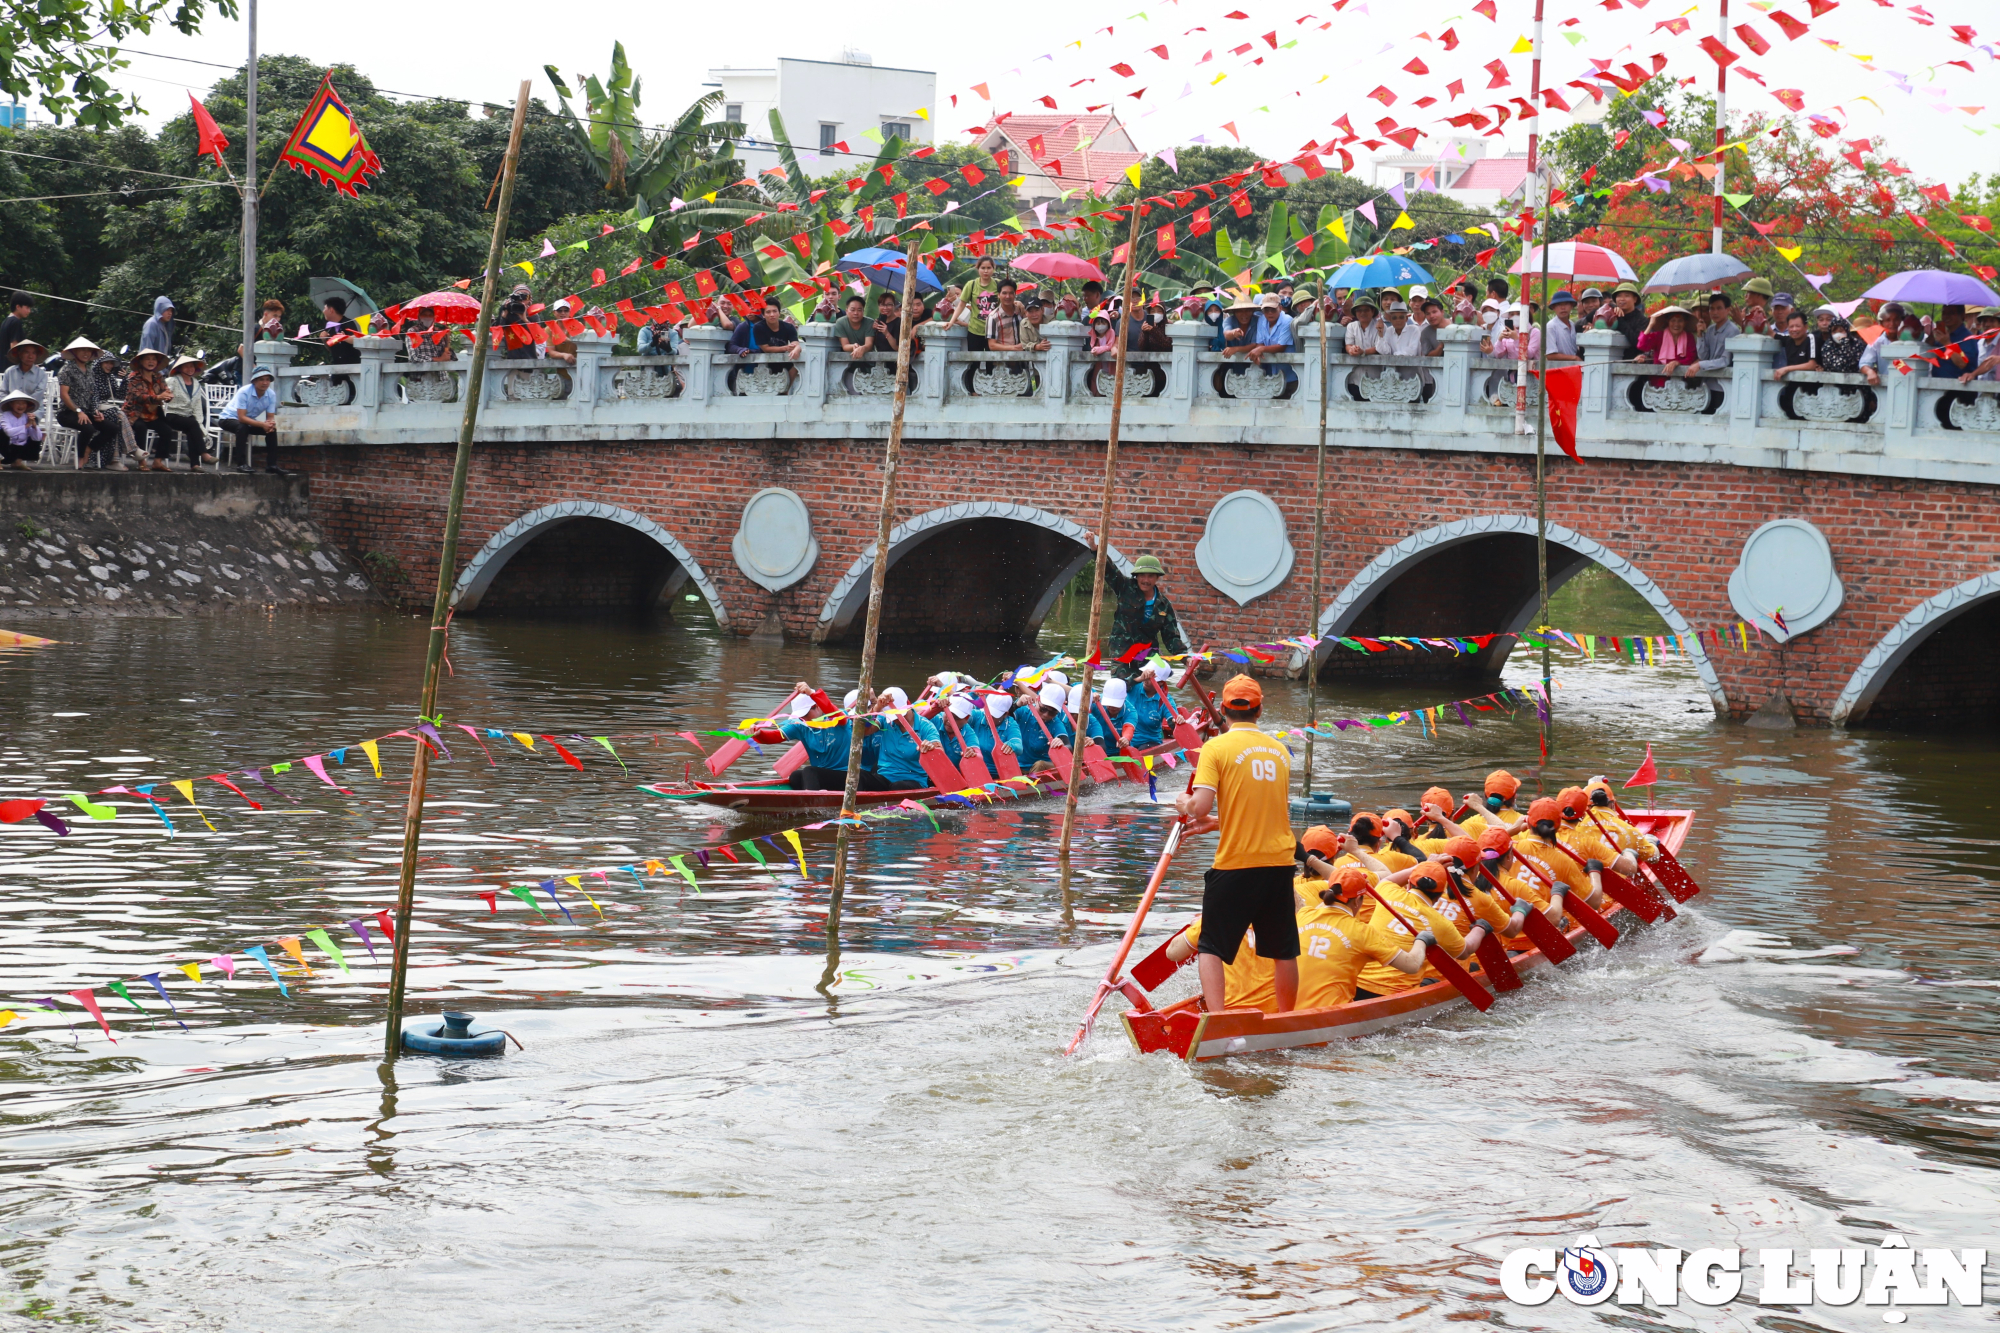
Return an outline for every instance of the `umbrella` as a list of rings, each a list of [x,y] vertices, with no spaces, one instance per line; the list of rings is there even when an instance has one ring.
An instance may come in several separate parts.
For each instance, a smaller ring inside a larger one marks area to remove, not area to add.
[[[844,255],[837,261],[836,268],[842,271],[862,273],[871,283],[900,293],[903,289],[906,255],[900,251],[877,247],[861,249]],[[917,267],[917,283],[921,289],[942,292],[944,286],[930,269],[920,263]]]
[[[1362,288],[1399,287],[1433,280],[1432,275],[1421,266],[1401,256],[1378,254],[1343,264],[1328,281],[1328,287],[1351,289]]]
[[[1549,246],[1547,272],[1550,278],[1637,282],[1637,275],[1623,256],[1603,247],[1586,243],[1562,242]],[[1542,246],[1528,249],[1507,271],[1512,274],[1539,275],[1543,270]]]
[[[2000,296],[1972,277],[1939,270],[1926,269],[1902,272],[1889,276],[1862,294],[1864,298],[1909,302],[1987,306],[2000,304]]]
[[[434,310],[440,322],[470,324],[476,323],[480,309],[480,301],[461,291],[448,290],[426,294],[406,302],[398,309],[398,316],[426,308]]]
[[[309,297],[312,308],[319,310],[329,298],[338,298],[345,306],[347,318],[353,319],[362,315],[377,316],[381,314],[380,307],[358,286],[344,279],[332,277],[310,277],[309,282]]]
[[[1055,280],[1080,279],[1103,281],[1103,274],[1094,262],[1066,252],[1032,252],[1017,256],[1011,261],[1014,268]]]
[[[1656,271],[1642,289],[1646,293],[1672,293],[1705,290],[1749,277],[1753,273],[1750,268],[1731,255],[1703,252],[1670,260]]]

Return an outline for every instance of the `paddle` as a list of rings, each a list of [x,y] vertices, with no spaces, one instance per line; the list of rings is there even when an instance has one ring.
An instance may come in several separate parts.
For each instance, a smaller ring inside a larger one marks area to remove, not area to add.
[[[1619,931],[1579,895],[1564,896],[1562,907],[1571,915],[1606,949],[1613,947],[1620,937]],[[1516,859],[1544,883],[1554,897],[1558,887],[1555,881],[1530,860],[1517,854]],[[1566,884],[1562,891],[1567,894]]]
[[[960,771],[944,754],[941,748],[926,750],[922,738],[915,732],[906,715],[898,715],[895,719],[918,747],[918,760],[931,784],[941,792],[957,790],[965,780]]]
[[[723,742],[704,762],[713,776],[719,776],[738,758],[750,748],[750,741],[739,737],[732,737]],[[800,691],[795,687],[772,712],[771,716],[775,717],[783,713]]]
[[[1058,773],[1066,773],[1073,761],[1071,750],[1067,742],[1063,739],[1054,735],[1044,720],[1040,716],[1039,707],[1030,703],[1028,710],[1038,726],[1042,729],[1047,740],[1050,761]]]
[[[1426,961],[1441,977],[1453,986],[1471,1003],[1483,1013],[1495,1003],[1493,994],[1477,983],[1451,955],[1439,945],[1434,942],[1425,946]],[[1365,891],[1377,900],[1414,939],[1419,933],[1419,928],[1415,927],[1373,887],[1369,886]]]
[[[964,781],[970,785],[983,786],[992,781],[992,776],[985,764],[978,747],[967,743],[955,717],[947,706],[942,715],[960,748],[961,754],[959,765]]]
[[[1523,919],[1523,932],[1536,947],[1553,963],[1559,964],[1575,956],[1577,950],[1556,923],[1550,921],[1540,908],[1532,902],[1527,902],[1528,910]],[[1513,896],[1492,871],[1484,864],[1483,859],[1478,869],[1511,910],[1523,901]]]
[[[1671,921],[1677,914],[1649,886],[1635,884],[1606,865],[1599,869],[1600,882],[1608,896],[1650,924],[1658,921],[1664,915]],[[1587,861],[1557,839],[1554,844],[1580,866],[1587,867]]]
[[[1135,782],[1145,773],[1144,762],[1128,742],[1124,740],[1100,701],[1093,701],[1093,708],[1106,730],[1114,739],[1123,758],[1130,761],[1123,773],[1118,775]]]
[[[1519,990],[1524,984],[1509,958],[1496,930],[1489,927],[1476,948],[1475,955],[1498,991]],[[1473,910],[1469,901],[1456,883],[1449,883],[1448,887],[1465,912],[1470,922],[1476,925],[1482,921]],[[1448,880],[1456,877],[1448,874]]]
[[[1187,821],[1183,816],[1176,819],[1132,919],[1113,959],[1089,1006],[1079,1029],[1063,1052],[1072,1055],[1088,1037],[1103,1003],[1119,986],[1119,974],[1137,938],[1147,914],[1180,843]],[[1193,790],[1194,772],[1190,769],[1188,791]]]
[[[1005,744],[998,729],[997,722],[988,712],[987,717],[987,725],[995,739],[993,766],[1001,778],[1015,778],[1021,776],[1021,770],[1018,758],[1010,747]]]
[[[1670,852],[1661,846],[1658,854],[1666,860],[1662,870],[1652,870],[1653,877],[1679,902],[1684,903],[1700,892],[1700,888],[1673,859]],[[1609,845],[1618,845],[1593,812],[1586,807],[1586,812]],[[1652,869],[1642,860],[1639,865],[1642,870]]]
[[[1180,714],[1159,678],[1148,673],[1147,681],[1165,710],[1164,721],[1171,719],[1172,727],[1162,726],[1162,739],[1170,734],[1176,743],[1191,755],[1200,748],[1202,738],[1198,730]]]
[[[793,772],[807,763],[809,758],[808,752],[802,742],[795,742],[773,766],[774,772],[780,777],[789,778]]]

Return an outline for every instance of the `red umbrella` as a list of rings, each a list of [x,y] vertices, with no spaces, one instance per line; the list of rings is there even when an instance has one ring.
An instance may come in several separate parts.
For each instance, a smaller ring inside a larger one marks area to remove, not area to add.
[[[480,302],[463,292],[448,290],[423,295],[384,312],[392,319],[400,319],[405,315],[424,308],[433,309],[441,322],[468,324],[476,323],[480,309]]]
[[[1058,252],[1035,252],[1017,256],[1011,261],[1014,268],[1057,280],[1072,279],[1087,279],[1103,281],[1103,275],[1096,264],[1073,254]]]

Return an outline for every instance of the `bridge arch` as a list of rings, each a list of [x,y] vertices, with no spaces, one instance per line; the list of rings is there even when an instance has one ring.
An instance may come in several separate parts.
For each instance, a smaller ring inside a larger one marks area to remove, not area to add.
[[[1418,532],[1383,550],[1350,581],[1318,617],[1318,633],[1321,637],[1346,636],[1381,593],[1443,552],[1472,543],[1525,536],[1532,543],[1537,522],[1528,516],[1493,514],[1458,520]],[[1593,563],[1601,565],[1638,593],[1661,617],[1671,631],[1684,637],[1701,681],[1717,710],[1726,714],[1728,703],[1720,679],[1693,629],[1656,583],[1623,556],[1582,533],[1553,522],[1546,527],[1551,548],[1550,593]],[[1512,632],[1528,627],[1539,606],[1539,588],[1522,597],[1517,594],[1497,629]],[[1316,660],[1323,663],[1333,647],[1322,646]],[[1455,632],[1447,627],[1435,627],[1438,633]]]
[[[1939,664],[1974,662],[1974,680],[1945,683],[1955,707],[1962,712],[1964,700],[1961,686],[1983,684],[1988,706],[1994,702],[1994,684],[1988,654],[1973,658],[1945,632],[1993,635],[2000,622],[2000,570],[1978,575],[1925,600],[1905,615],[1867,653],[1838,696],[1831,711],[1831,721],[1838,727],[1862,722],[1874,713],[1900,668],[1936,656]],[[1888,699],[1890,703],[1904,705],[1894,711],[1926,711],[1919,699]]]
[[[547,505],[521,515],[492,535],[461,572],[453,589],[452,604],[457,611],[470,614],[478,609],[510,562],[532,543],[565,526],[592,522],[615,525],[651,542],[678,566],[668,571],[661,592],[670,594],[685,583],[692,583],[705,598],[718,625],[728,625],[728,613],[718,591],[690,551],[666,529],[637,513],[601,502],[577,500]]]
[[[906,555],[932,541],[957,534],[968,538],[1002,531],[1009,525],[1025,525],[1040,532],[1026,602],[1008,609],[1009,618],[1019,621],[1023,637],[1033,637],[1067,582],[1090,560],[1095,536],[1081,525],[1065,517],[1028,505],[999,501],[975,501],[954,504],[922,513],[891,529],[888,564],[892,593],[896,568]],[[837,640],[846,635],[866,609],[872,570],[877,556],[877,543],[871,541],[835,584],[820,611],[814,637],[816,641]],[[1131,561],[1113,545],[1107,556],[1123,572],[1130,574]],[[1046,575],[1046,587],[1037,590],[1031,585]]]

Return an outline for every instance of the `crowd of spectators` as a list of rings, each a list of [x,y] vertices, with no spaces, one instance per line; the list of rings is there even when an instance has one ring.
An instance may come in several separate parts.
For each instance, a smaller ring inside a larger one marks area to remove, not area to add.
[[[1332,349],[1365,363],[1362,376],[1430,380],[1421,362],[1444,354],[1444,329],[1476,326],[1479,354],[1507,363],[1542,356],[1555,364],[1582,360],[1580,335],[1593,329],[1620,333],[1633,362],[1660,367],[1655,383],[1727,372],[1733,359],[1728,342],[1743,333],[1775,339],[1774,379],[1815,372],[1856,374],[1873,386],[1898,351],[1929,356],[1931,377],[2000,382],[2000,309],[1944,305],[1934,320],[1901,305],[1803,308],[1765,279],[1648,309],[1634,283],[1553,292],[1546,309],[1496,276],[1479,285],[1467,277],[1435,294],[1425,286],[1326,292],[1284,276],[1265,281],[1255,293],[1200,285],[1177,297],[1141,291],[1128,310],[1099,283],[1024,282],[981,256],[958,284],[913,297],[912,330],[963,329],[969,352],[1027,355],[1049,349],[1048,324],[1083,323],[1093,375],[1125,348],[1140,353],[1170,352],[1169,324],[1205,323],[1207,348],[1228,362],[1284,380],[1277,397],[1294,393],[1299,379],[1292,363],[1302,331],[1333,323]],[[31,336],[37,303],[29,292],[15,292],[0,331],[0,468],[25,471],[43,457],[53,429],[73,434],[77,466],[162,471],[225,465],[252,471],[252,445],[265,445],[265,470],[278,472],[279,408],[273,370],[259,365],[242,384],[243,352],[212,364],[204,353],[175,354],[181,326],[173,299],[159,296],[128,358],[76,336],[57,354]],[[502,370],[574,366],[577,318],[607,313],[561,300],[545,307],[520,283],[497,311]],[[859,286],[829,290],[807,313],[806,322],[824,322],[844,358],[894,356],[903,331],[903,295],[891,289]],[[284,302],[266,300],[258,322],[259,340],[289,340],[310,359],[333,368],[358,365],[365,327],[337,296],[322,303],[320,325],[287,338]],[[727,355],[798,360],[802,347],[795,317],[773,303],[744,319],[716,301],[707,306],[707,323],[728,335]],[[456,359],[469,331],[422,307],[408,311],[399,330],[402,358],[418,366]],[[681,353],[691,319],[640,327],[635,350],[643,357]],[[1513,369],[1493,371],[1497,402],[1512,392]],[[354,379],[336,368],[327,374],[337,388]],[[913,332],[911,353],[922,355],[925,339]]]

